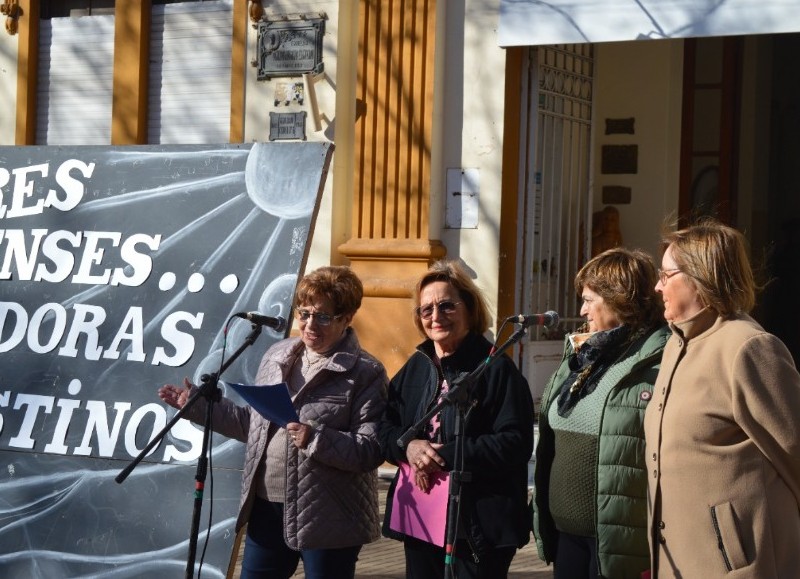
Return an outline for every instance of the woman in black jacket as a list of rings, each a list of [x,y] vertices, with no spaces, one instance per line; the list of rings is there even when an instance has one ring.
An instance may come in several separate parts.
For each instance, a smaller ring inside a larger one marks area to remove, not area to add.
[[[417,283],[415,293],[415,325],[426,338],[391,381],[387,410],[378,433],[387,459],[399,467],[388,493],[383,535],[404,541],[407,578],[443,577],[447,560],[456,577],[504,578],[517,549],[529,542],[530,526],[527,502],[527,465],[533,451],[533,406],[528,384],[509,357],[502,355],[493,360],[474,383],[464,383],[469,395],[463,422],[463,477],[457,535],[452,555],[445,559],[445,529],[435,524],[443,520],[448,500],[437,502],[433,514],[421,512],[425,497],[447,495],[448,478],[456,456],[454,429],[459,409],[447,403],[414,438],[402,448],[397,441],[431,409],[460,375],[470,373],[487,360],[492,344],[481,335],[488,329],[489,317],[485,300],[472,280],[455,261],[438,261]]]

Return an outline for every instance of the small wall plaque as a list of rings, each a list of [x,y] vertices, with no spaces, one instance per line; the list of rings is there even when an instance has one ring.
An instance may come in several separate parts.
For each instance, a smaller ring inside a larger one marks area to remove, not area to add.
[[[603,145],[601,148],[601,172],[604,174],[636,174],[638,171],[638,145]]]
[[[283,21],[263,21],[258,24],[258,36],[257,43],[258,65],[257,80],[264,80],[276,77],[300,76],[306,73],[320,74],[323,70],[322,55],[322,41],[325,27],[323,18],[311,18],[307,19]]]
[[[306,111],[301,112],[281,113],[270,112],[270,123],[269,140],[291,140],[295,139],[302,140],[306,139],[305,129]]]
[[[632,191],[631,187],[611,185],[602,187],[602,202],[607,205],[616,204],[630,204],[632,197]]]
[[[635,118],[631,117],[632,118],[616,119],[605,119],[605,134],[635,134]]]

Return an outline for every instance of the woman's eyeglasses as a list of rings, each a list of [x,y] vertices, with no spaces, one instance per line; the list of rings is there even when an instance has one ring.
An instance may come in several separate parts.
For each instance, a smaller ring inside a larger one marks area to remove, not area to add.
[[[444,300],[437,303],[421,306],[414,309],[417,316],[424,320],[430,319],[434,315],[434,310],[438,310],[440,314],[447,315],[454,313],[457,306],[462,302],[457,302],[450,300]]]
[[[658,269],[657,272],[658,278],[663,286],[665,285],[669,279],[682,271],[678,268],[665,269],[667,270]]]
[[[313,317],[317,324],[321,326],[327,326],[331,324],[333,320],[341,318],[342,314],[331,315],[329,314],[317,312],[313,312],[303,309],[296,310],[296,316],[300,321],[307,322]]]

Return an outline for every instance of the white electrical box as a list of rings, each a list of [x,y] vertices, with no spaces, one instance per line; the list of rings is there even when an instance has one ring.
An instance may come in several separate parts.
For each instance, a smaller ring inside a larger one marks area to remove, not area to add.
[[[478,224],[479,204],[479,169],[462,169],[447,169],[446,189],[445,227],[454,229],[477,228]]]

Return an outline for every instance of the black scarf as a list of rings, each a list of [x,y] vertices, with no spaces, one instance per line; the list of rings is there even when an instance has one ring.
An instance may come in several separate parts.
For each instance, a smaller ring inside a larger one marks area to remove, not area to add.
[[[594,391],[600,379],[617,358],[628,341],[631,334],[630,326],[623,325],[612,329],[594,333],[578,348],[568,357],[568,365],[570,373],[561,386],[557,402],[559,415],[563,417],[568,415],[577,402]]]

